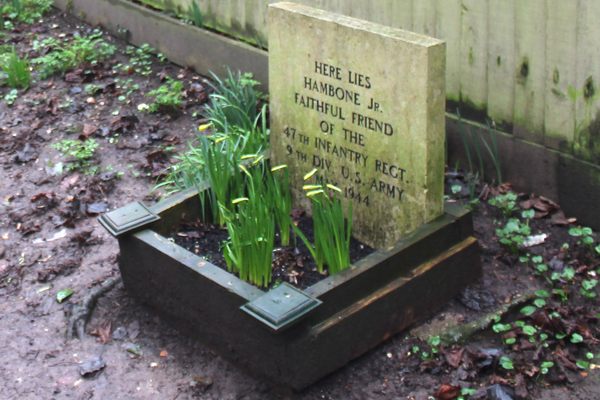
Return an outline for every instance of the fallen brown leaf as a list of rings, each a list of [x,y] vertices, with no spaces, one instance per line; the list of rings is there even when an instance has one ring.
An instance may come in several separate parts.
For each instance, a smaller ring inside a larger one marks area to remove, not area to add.
[[[436,399],[441,400],[453,400],[457,398],[460,394],[461,389],[459,386],[455,386],[447,384],[442,384],[439,390],[434,395]]]
[[[98,326],[90,331],[90,335],[98,337],[98,341],[103,344],[108,343],[111,338],[111,330],[112,324],[110,320],[105,320]]]
[[[444,352],[444,355],[447,363],[452,367],[456,369],[460,366],[464,352],[464,348],[460,347],[462,348],[454,348]]]

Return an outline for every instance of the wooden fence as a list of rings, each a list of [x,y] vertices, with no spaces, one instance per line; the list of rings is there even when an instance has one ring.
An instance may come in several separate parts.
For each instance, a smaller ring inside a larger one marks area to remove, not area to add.
[[[295,0],[298,2],[376,22],[434,36],[447,41],[447,93],[451,112],[457,106],[493,120],[505,131],[523,139],[574,155],[580,159],[600,165],[600,107],[598,101],[600,94],[600,26],[596,19],[600,14],[600,0],[324,0]],[[190,15],[192,1],[196,2],[206,25],[246,41],[267,47],[266,12],[268,4],[276,1],[260,0],[142,0],[154,6],[175,12],[181,16]]]

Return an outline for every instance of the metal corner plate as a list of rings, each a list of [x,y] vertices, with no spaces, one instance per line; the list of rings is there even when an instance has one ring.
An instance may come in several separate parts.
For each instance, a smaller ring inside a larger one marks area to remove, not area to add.
[[[126,205],[122,207],[100,216],[98,220],[107,231],[116,238],[126,233],[137,230],[150,223],[158,220],[161,218],[151,211],[142,203],[138,201]]]
[[[287,328],[296,323],[323,302],[313,297],[287,283],[282,284],[240,307],[242,310],[265,324],[273,330],[279,332]]]

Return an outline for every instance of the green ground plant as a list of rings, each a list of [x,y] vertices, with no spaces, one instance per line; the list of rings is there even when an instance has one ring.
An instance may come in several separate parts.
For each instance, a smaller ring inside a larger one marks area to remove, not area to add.
[[[1,72],[0,77],[5,84],[14,89],[28,89],[31,82],[31,74],[29,65],[29,61],[25,58],[20,58],[15,49],[13,47],[11,51],[1,54],[0,55],[0,70]]]
[[[89,175],[93,175],[98,171],[98,166],[94,164],[93,157],[94,159],[95,152],[99,145],[94,139],[88,139],[84,141],[68,139],[64,139],[52,145],[52,147],[59,151],[63,157],[67,158],[66,170],[71,171],[77,170]]]
[[[122,102],[128,102],[131,96],[136,92],[140,90],[140,84],[136,83],[130,78],[124,79],[116,78],[115,80],[117,88],[120,92],[120,94],[117,99]]]
[[[49,53],[43,56],[33,59],[32,62],[36,67],[41,78],[44,79],[57,74],[62,74],[79,66],[85,63],[95,64],[107,59],[113,55],[116,49],[115,46],[103,40],[101,31],[96,30],[90,35],[85,37],[79,36],[75,36],[72,41],[52,42]]]
[[[508,218],[518,209],[517,202],[518,197],[516,193],[512,192],[508,192],[508,193],[496,196],[490,199],[488,203],[493,206],[499,209],[502,213],[505,218]]]
[[[509,252],[515,255],[519,254],[526,239],[531,233],[531,229],[528,223],[524,222],[517,218],[511,218],[501,227],[496,229],[496,234],[501,244],[506,247]]]
[[[11,106],[14,104],[18,97],[18,90],[16,89],[12,89],[4,95],[3,98],[7,105]]]
[[[522,370],[523,362],[534,365],[535,369],[527,368],[535,374],[537,379],[541,379],[555,371],[556,361],[563,362],[554,356],[567,347],[572,361],[572,365],[582,371],[592,368],[592,364],[597,358],[592,351],[597,345],[597,341],[575,324],[566,323],[565,320],[574,313],[587,313],[577,302],[577,297],[590,302],[591,308],[590,315],[600,316],[595,310],[598,288],[598,274],[600,270],[597,263],[596,243],[593,232],[589,227],[574,226],[569,229],[569,234],[572,238],[571,243],[564,243],[547,265],[543,255],[526,253],[519,257],[519,261],[531,265],[535,274],[543,280],[544,288],[535,291],[532,300],[522,307],[517,315],[511,314],[504,315],[508,321],[502,321],[499,315],[496,319],[491,330],[501,336],[503,344],[515,351],[515,360],[511,369]],[[512,239],[508,246],[516,249],[520,240],[513,237],[529,234],[525,231],[535,214],[534,210],[526,210],[521,213],[522,221],[517,218],[510,218],[503,229],[509,232]],[[525,340],[537,349],[535,358],[531,359],[519,352]],[[512,206],[506,204],[513,200],[501,201],[506,210],[512,210]],[[506,360],[500,359],[500,366],[506,370]],[[503,235],[498,232],[498,236],[502,242]],[[513,227],[505,229],[509,223]],[[509,213],[514,214],[514,210]]]
[[[594,246],[593,230],[588,227],[577,226],[575,227],[571,227],[568,232],[570,236],[578,238],[578,244],[590,247],[590,248]]]
[[[153,97],[154,101],[150,104],[148,110],[152,113],[163,112],[172,113],[180,109],[183,103],[183,83],[177,80],[168,77],[166,83],[153,90],[148,93],[148,97]]]
[[[9,1],[5,0],[0,3],[0,16],[7,21],[13,22],[11,21],[22,22],[28,24],[32,24],[38,20],[48,11],[49,11],[53,3],[53,0],[11,0]]]
[[[161,63],[166,60],[165,56],[157,51],[146,42],[138,47],[128,45],[125,51],[129,58],[128,64],[123,65],[119,65],[115,68],[119,68],[124,72],[129,73],[133,72],[143,76],[148,76],[152,73],[153,57],[156,56]]]
[[[62,43],[59,39],[52,37],[46,37],[48,38],[38,39],[34,39],[32,44],[34,52],[39,52],[44,50],[47,49],[54,49],[58,48],[61,44]]]

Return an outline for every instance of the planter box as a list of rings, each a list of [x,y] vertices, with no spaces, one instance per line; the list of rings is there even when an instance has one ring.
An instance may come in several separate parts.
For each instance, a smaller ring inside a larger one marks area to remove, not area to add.
[[[178,328],[187,332],[234,363],[270,380],[299,390],[332,372],[409,326],[428,317],[481,274],[478,245],[472,234],[472,220],[469,212],[457,206],[448,204],[444,215],[419,229],[399,242],[390,251],[377,251],[353,264],[351,268],[337,275],[329,277],[304,290],[304,299],[283,314],[302,317],[291,321],[286,329],[274,330],[273,324],[246,312],[254,305],[280,301],[272,298],[278,293],[266,293],[168,240],[163,236],[177,227],[182,218],[197,218],[200,212],[197,191],[187,191],[174,196],[149,208],[150,213],[135,205],[137,223],[126,218],[132,209],[118,209],[100,218],[101,222],[118,237],[120,249],[119,265],[125,286],[129,292],[175,323]]]

